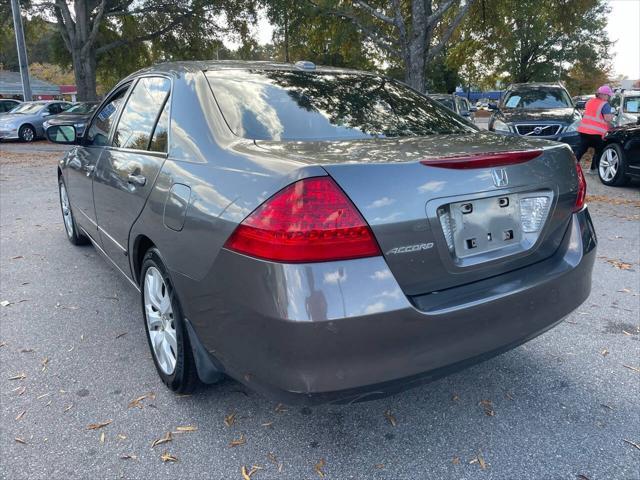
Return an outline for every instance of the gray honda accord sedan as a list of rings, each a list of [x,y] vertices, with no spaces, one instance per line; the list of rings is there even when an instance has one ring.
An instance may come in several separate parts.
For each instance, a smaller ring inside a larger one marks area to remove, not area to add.
[[[597,240],[585,202],[585,180],[568,146],[554,142],[482,132],[460,116],[397,81],[371,73],[300,64],[189,62],[164,64],[140,71],[121,81],[98,107],[81,138],[70,124],[49,127],[50,140],[73,144],[57,171],[64,227],[71,244],[91,242],[140,294],[148,341],[159,376],[170,389],[183,393],[199,382],[214,383],[226,375],[285,403],[349,402],[380,397],[433,379],[511,349],[553,327],[588,298]]]

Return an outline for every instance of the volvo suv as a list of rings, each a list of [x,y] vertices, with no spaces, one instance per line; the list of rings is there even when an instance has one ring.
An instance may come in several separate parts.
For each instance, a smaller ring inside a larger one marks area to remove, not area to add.
[[[560,84],[538,83],[512,84],[504,94],[501,100],[497,105],[493,104],[489,106],[494,112],[489,122],[488,129],[498,133],[559,141],[568,144],[575,151],[579,143],[579,137],[577,129],[581,116],[566,89]]]

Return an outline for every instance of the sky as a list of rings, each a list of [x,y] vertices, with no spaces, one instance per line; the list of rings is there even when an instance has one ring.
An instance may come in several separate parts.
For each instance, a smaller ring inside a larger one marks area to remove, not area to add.
[[[614,76],[623,75],[631,79],[640,79],[640,0],[609,0],[611,11],[608,20],[607,32],[611,40],[616,42],[610,52],[612,58],[613,72]],[[273,28],[263,14],[259,16],[257,25],[253,27],[253,33],[260,44],[265,44],[272,41]],[[233,42],[225,42],[229,46],[236,49],[239,45]]]
[[[613,57],[613,70],[616,75],[625,75],[631,79],[640,79],[640,0],[609,0],[611,11],[608,21],[608,33],[611,40],[616,42],[612,49],[611,53]]]

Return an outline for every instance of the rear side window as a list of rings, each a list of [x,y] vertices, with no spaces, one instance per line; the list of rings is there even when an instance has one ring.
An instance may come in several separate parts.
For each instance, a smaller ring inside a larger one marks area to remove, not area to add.
[[[122,148],[142,150],[148,150],[155,127],[170,91],[170,80],[162,77],[143,77],[138,80],[124,108],[113,138],[113,146]]]
[[[477,131],[475,127],[464,121],[448,110],[399,82],[380,76],[356,73],[312,72],[269,70],[231,70],[209,71],[206,74],[219,107],[230,129],[240,137],[259,140],[329,140],[381,137],[400,137],[469,132]]]

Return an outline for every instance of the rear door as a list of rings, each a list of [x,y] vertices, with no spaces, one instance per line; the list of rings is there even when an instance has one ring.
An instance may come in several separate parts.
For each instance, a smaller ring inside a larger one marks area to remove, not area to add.
[[[93,187],[97,221],[103,248],[121,271],[131,278],[128,257],[128,238],[131,227],[142,210],[159,172],[166,158],[169,117],[171,81],[167,77],[155,76],[145,76],[138,79],[134,85],[123,109],[110,142],[110,146],[105,148],[97,167]]]

